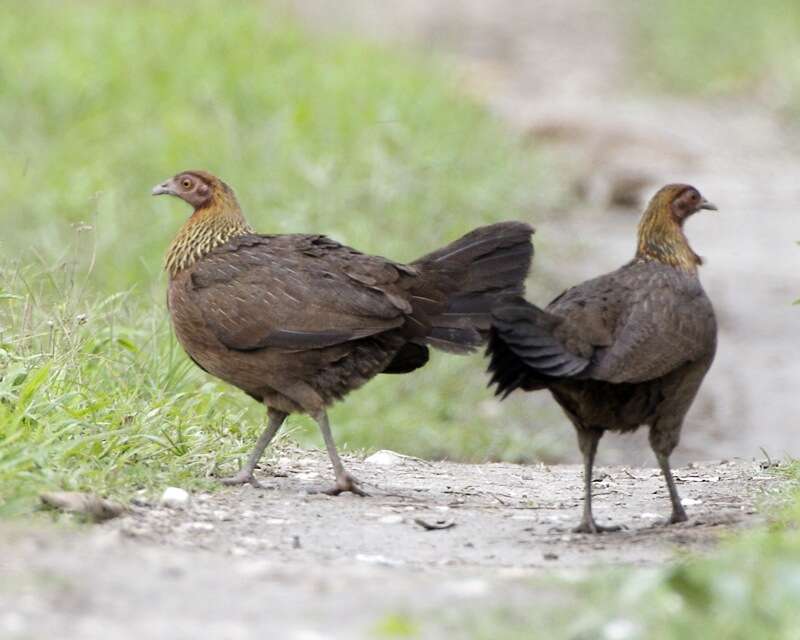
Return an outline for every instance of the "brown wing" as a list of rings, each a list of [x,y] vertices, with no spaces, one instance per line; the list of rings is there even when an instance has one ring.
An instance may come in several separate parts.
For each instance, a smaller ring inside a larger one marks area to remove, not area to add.
[[[241,236],[211,252],[196,265],[191,276],[194,295],[208,326],[226,347],[237,350],[255,350],[268,347],[290,349],[310,349],[321,348],[377,334],[404,325],[412,311],[406,291],[417,276],[413,268],[397,264],[379,257],[362,254],[322,236],[293,235],[261,236]]]
[[[588,282],[567,292],[548,307],[548,311],[563,318],[563,322],[554,332],[569,351],[586,356],[591,348],[591,364],[580,376],[616,383],[635,383],[660,377],[687,363],[713,355],[716,343],[716,324],[712,307],[697,278],[665,266],[645,263],[629,265],[615,272]]]

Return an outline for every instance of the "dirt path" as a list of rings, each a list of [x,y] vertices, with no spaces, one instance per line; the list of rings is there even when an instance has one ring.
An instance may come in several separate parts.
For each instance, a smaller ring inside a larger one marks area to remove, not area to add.
[[[691,521],[664,529],[659,522],[670,502],[656,470],[619,467],[599,469],[595,486],[597,520],[626,525],[621,533],[593,536],[572,534],[569,529],[580,517],[580,470],[573,466],[466,465],[429,462],[383,453],[365,461],[350,459],[347,463],[373,495],[364,499],[347,495],[337,498],[307,492],[331,480],[324,454],[296,451],[280,457],[272,469],[281,477],[264,478],[265,491],[246,487],[194,496],[187,509],[177,510],[151,505],[136,506],[130,515],[73,535],[57,535],[52,531],[0,531],[0,638],[120,639],[145,638],[227,639],[265,637],[310,640],[374,637],[372,631],[393,616],[411,616],[427,621],[424,638],[448,637],[441,613],[445,608],[478,607],[488,615],[508,603],[541,596],[535,578],[548,568],[579,573],[593,565],[620,562],[644,565],[662,562],[678,550],[707,548],[725,531],[759,522],[756,506],[781,483],[754,463],[706,464],[678,470],[676,475]],[[416,519],[453,527],[429,532]]]

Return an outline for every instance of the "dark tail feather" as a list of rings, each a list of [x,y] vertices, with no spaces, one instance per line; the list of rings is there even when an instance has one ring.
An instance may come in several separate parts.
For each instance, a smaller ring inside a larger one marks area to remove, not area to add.
[[[493,329],[490,333],[487,349],[487,353],[490,357],[488,372],[492,375],[487,386],[496,385],[495,395],[499,395],[504,399],[512,392],[521,386],[526,378],[527,369],[522,362],[497,335]]]
[[[501,297],[522,295],[533,254],[531,239],[534,229],[523,222],[503,222],[476,229],[450,244],[421,258],[413,263],[425,276],[420,292],[412,292],[424,303],[426,286],[437,291],[428,296],[433,299],[447,299],[445,310],[438,308],[427,316],[431,329],[425,342],[438,349],[458,353],[470,352],[486,341],[491,325],[491,310]]]
[[[496,393],[504,398],[515,389],[523,387],[527,390],[544,387],[555,379],[579,376],[589,366],[590,360],[570,352],[552,333],[562,320],[519,298],[505,301],[494,310],[492,316],[492,327],[487,352],[490,359],[489,371],[492,375],[489,385],[496,385]]]
[[[420,345],[412,342],[408,342],[397,352],[391,361],[383,371],[383,373],[399,374],[403,374],[411,372],[423,366],[428,362],[429,356],[428,348],[424,345]]]

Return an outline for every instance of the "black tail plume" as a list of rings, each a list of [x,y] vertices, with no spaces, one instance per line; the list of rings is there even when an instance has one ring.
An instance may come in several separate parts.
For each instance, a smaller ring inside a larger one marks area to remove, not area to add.
[[[563,320],[519,298],[503,300],[493,311],[491,332],[487,352],[490,362],[488,370],[492,375],[489,385],[496,385],[496,393],[504,398],[516,389],[522,387],[528,390],[543,388],[559,378],[569,378],[579,376],[590,365],[590,360],[570,352],[554,335],[554,331]]]
[[[470,352],[486,341],[491,325],[491,311],[501,297],[522,295],[533,254],[531,236],[534,231],[530,225],[520,222],[503,222],[476,229],[450,244],[412,263],[422,271],[426,285],[444,293],[447,301],[446,309],[429,316],[431,330],[424,341],[437,349],[459,353]],[[425,287],[413,294],[418,298],[411,301],[425,304]]]

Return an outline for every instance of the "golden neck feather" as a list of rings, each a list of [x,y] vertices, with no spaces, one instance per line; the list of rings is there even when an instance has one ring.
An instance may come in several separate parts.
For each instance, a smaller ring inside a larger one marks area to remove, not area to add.
[[[702,264],[702,259],[692,250],[684,233],[681,222],[672,215],[668,205],[663,204],[659,206],[651,206],[644,214],[639,224],[636,259],[643,261],[657,261],[693,274],[697,272],[697,267]]]
[[[252,233],[252,229],[244,217],[233,193],[224,189],[219,194],[215,194],[207,204],[196,209],[180,230],[168,249],[165,261],[165,267],[171,278],[192,265],[199,259],[215,248],[237,236]]]

